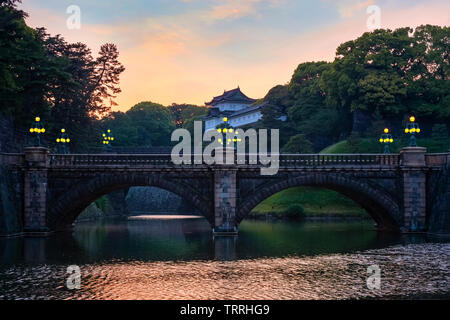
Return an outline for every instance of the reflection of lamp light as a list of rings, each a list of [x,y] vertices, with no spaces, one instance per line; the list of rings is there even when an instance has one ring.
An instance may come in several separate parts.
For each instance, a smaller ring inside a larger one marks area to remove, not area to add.
[[[416,120],[415,116],[410,116],[409,118],[409,122],[404,130],[406,134],[410,133],[410,141],[409,145],[410,147],[414,147],[417,146],[415,134],[420,133],[421,130],[419,126],[415,121]]]

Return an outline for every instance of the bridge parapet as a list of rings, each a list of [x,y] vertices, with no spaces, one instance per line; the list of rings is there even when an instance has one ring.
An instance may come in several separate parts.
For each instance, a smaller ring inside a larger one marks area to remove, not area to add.
[[[136,166],[140,167],[145,166],[175,166],[171,158],[170,154],[76,154],[63,155],[55,154],[50,156],[50,168],[69,167],[84,167],[107,166]],[[280,154],[278,158],[271,156],[271,161],[278,162],[280,167],[328,166],[382,166],[395,167],[399,165],[399,154]],[[243,155],[239,154],[234,154],[236,165],[254,165],[259,155],[249,154]],[[182,165],[197,166],[194,161],[196,155],[192,155],[189,163]],[[252,156],[255,160],[252,164],[250,160]]]
[[[66,155],[56,154],[50,156],[50,167],[54,168],[61,167],[73,167],[106,166],[118,166],[125,165],[129,166],[164,165],[169,166],[173,165],[170,155],[164,154],[131,154],[127,155],[123,154],[72,154]]]
[[[427,166],[432,166],[430,167],[439,166],[445,166],[450,163],[450,152],[446,153],[435,153],[425,154],[425,162]]]
[[[13,153],[0,153],[0,165],[13,166],[23,166],[24,164],[24,156],[23,154]]]
[[[280,154],[280,166],[311,166],[334,165],[342,166],[349,165],[373,165],[394,166],[398,166],[399,162],[399,154],[301,154],[303,155],[295,154]]]

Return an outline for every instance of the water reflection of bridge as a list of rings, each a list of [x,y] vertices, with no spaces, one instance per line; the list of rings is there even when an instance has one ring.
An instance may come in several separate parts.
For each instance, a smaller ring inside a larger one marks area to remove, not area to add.
[[[227,261],[239,259],[251,259],[293,256],[313,256],[317,254],[332,254],[381,248],[400,243],[419,243],[427,241],[427,237],[421,234],[398,235],[390,233],[377,233],[372,231],[369,225],[363,225],[359,222],[323,223],[314,222],[298,223],[269,223],[257,221],[246,222],[239,237],[211,237],[209,223],[203,219],[179,219],[177,220],[164,220],[132,221],[84,222],[77,225],[74,233],[55,233],[47,237],[30,237],[0,238],[0,260],[8,264],[15,265],[26,263],[33,264],[59,263],[64,265],[94,263],[100,261],[137,261],[210,260]]]

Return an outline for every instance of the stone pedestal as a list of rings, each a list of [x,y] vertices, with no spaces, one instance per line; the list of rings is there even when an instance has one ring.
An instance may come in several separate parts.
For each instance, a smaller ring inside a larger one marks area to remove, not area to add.
[[[46,219],[47,205],[47,192],[48,188],[47,183],[47,173],[49,165],[49,151],[47,148],[39,147],[31,147],[25,149],[25,162],[26,170],[24,176],[24,232],[31,234],[36,234],[45,233],[49,231],[47,227]]]
[[[407,147],[400,150],[400,165],[402,173],[403,184],[403,225],[401,229],[404,232],[423,232],[426,228],[426,167],[425,158],[426,148],[420,147]]]
[[[237,234],[236,212],[236,194],[237,196],[236,187],[236,169],[231,168],[215,170],[214,177],[214,227],[213,232],[217,235],[222,234],[220,235]]]
[[[422,147],[405,147],[400,150],[400,165],[402,166],[415,167],[423,167],[426,165],[425,162],[425,158],[426,148]]]

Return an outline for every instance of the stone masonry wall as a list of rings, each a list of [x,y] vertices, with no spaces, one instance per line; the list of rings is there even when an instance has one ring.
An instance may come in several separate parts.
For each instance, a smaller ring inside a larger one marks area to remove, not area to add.
[[[20,172],[9,171],[6,166],[0,164],[0,236],[16,234],[22,232],[22,205],[23,191],[22,176]]]

